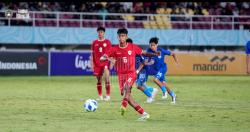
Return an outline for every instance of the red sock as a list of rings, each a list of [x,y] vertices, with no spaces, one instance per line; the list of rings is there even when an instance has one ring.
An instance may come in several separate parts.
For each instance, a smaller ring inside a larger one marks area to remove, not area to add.
[[[135,107],[134,108],[138,113],[143,114],[144,113],[144,109],[139,105],[138,105]]]
[[[97,87],[98,95],[101,96],[102,96],[102,84],[101,83],[97,83],[96,85]]]
[[[106,95],[109,96],[110,96],[110,82],[105,82],[106,91]]]
[[[122,106],[126,108],[128,104],[128,99],[126,98],[125,97],[122,101]]]

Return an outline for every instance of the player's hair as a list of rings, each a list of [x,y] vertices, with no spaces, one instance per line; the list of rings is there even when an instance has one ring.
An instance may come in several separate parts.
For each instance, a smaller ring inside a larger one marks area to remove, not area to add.
[[[128,30],[124,28],[120,28],[119,30],[118,28],[117,34],[128,34]]]
[[[149,43],[153,43],[158,44],[158,42],[159,38],[155,37],[152,37],[149,41]]]
[[[133,40],[130,38],[129,38],[125,41],[128,43],[133,43]]]
[[[104,31],[105,33],[105,28],[103,27],[99,27],[98,26],[97,31]]]

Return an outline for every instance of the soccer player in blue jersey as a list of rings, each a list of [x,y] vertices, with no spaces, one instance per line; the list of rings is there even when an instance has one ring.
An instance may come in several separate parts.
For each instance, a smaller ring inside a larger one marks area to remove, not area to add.
[[[137,77],[136,84],[138,89],[140,90],[148,97],[146,102],[148,103],[152,103],[156,94],[158,90],[155,88],[149,87],[151,86],[146,85],[146,83],[148,79],[148,73],[147,75],[148,66],[146,65],[150,65],[153,63],[151,62],[147,62],[148,58],[143,56],[136,56],[136,67],[137,71],[136,69]],[[133,43],[132,39],[129,38],[125,41],[128,43]]]
[[[148,52],[154,53],[158,51],[160,52],[160,56],[153,57],[154,62],[153,67],[157,72],[154,76],[154,77],[153,81],[160,87],[163,93],[162,99],[166,99],[167,97],[167,93],[172,97],[172,101],[171,103],[175,104],[176,102],[176,95],[173,90],[171,90],[169,86],[167,84],[165,78],[165,74],[166,74],[168,69],[167,65],[164,60],[165,56],[165,55],[172,56],[173,56],[174,59],[177,65],[178,65],[178,61],[176,55],[172,52],[168,50],[163,49],[158,47],[158,40],[160,40],[156,37],[154,37],[149,40],[150,48],[147,49],[147,53]]]
[[[246,70],[247,74],[250,74],[250,65],[249,67],[250,59],[250,54],[249,56],[250,52],[250,42],[249,40],[246,44],[245,48],[246,58],[246,64],[247,68],[246,66],[247,69]]]

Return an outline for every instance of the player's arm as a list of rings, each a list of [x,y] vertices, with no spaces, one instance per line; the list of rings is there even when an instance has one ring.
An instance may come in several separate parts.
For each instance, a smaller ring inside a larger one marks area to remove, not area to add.
[[[114,66],[116,61],[113,57],[110,57],[110,68],[111,70]]]
[[[168,55],[173,57],[175,62],[177,65],[178,66],[179,66],[179,62],[177,57],[175,53],[168,50],[162,49],[162,53],[165,55]]]
[[[110,58],[115,56],[113,56],[115,50],[112,48],[110,48],[107,52],[100,57],[100,61],[103,61],[108,60],[112,62],[113,60]]]
[[[142,55],[148,57],[153,57],[161,55],[160,54],[160,52],[151,53],[144,51],[143,50]]]
[[[93,58],[92,52],[90,58],[91,64],[91,68],[93,72],[94,67]]]
[[[140,63],[140,65],[136,71],[137,75],[139,73],[144,66],[145,64],[144,63]]]
[[[91,49],[91,53],[90,57],[92,72],[94,68],[94,61],[93,63],[94,59],[93,61],[94,52],[93,49],[94,51],[93,47],[93,43],[92,42]]]
[[[175,53],[172,52],[171,55],[174,59],[176,64],[179,65],[179,62]]]

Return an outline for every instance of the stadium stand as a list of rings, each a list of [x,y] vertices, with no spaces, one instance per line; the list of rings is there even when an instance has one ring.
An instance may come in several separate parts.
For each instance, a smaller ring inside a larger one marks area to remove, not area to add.
[[[84,3],[72,2],[7,2],[9,3],[0,2],[0,26],[25,26],[48,27],[74,27],[95,28],[101,26],[108,28],[119,28],[124,27],[128,28],[151,29],[189,29],[194,30],[198,29],[211,30],[234,30],[243,29],[247,30],[250,29],[250,2],[88,2]],[[30,19],[24,20],[15,18],[18,9],[25,9],[29,10]],[[6,11],[12,11],[13,18],[6,17]],[[200,47],[194,47],[199,50]],[[176,46],[172,47],[176,49]]]
[[[10,9],[8,10],[28,9],[32,13],[30,18],[36,17],[34,26],[46,26],[79,27],[81,26],[86,27],[99,27],[101,24],[109,28],[115,28],[123,26],[130,28],[137,28],[170,29],[187,29],[191,28],[196,29],[208,29],[212,28],[217,29],[239,29],[241,24],[244,29],[250,29],[250,23],[249,25],[250,18],[245,16],[250,16],[249,2],[217,2],[213,3],[209,2],[181,2],[177,3],[173,2],[112,2],[109,3],[105,2],[94,2],[80,3],[82,4],[71,2],[72,3],[58,2],[33,2],[7,3],[0,2],[0,10]],[[25,23],[18,20],[14,21],[10,24],[19,25],[33,25],[27,22]],[[7,25],[8,23],[2,20],[0,25]],[[92,14],[83,14],[83,12],[92,12]],[[58,17],[55,12],[61,12]],[[104,18],[107,22],[101,23]],[[0,16],[4,16],[2,12]],[[57,18],[59,21],[57,26]],[[148,14],[155,14],[149,16]]]

